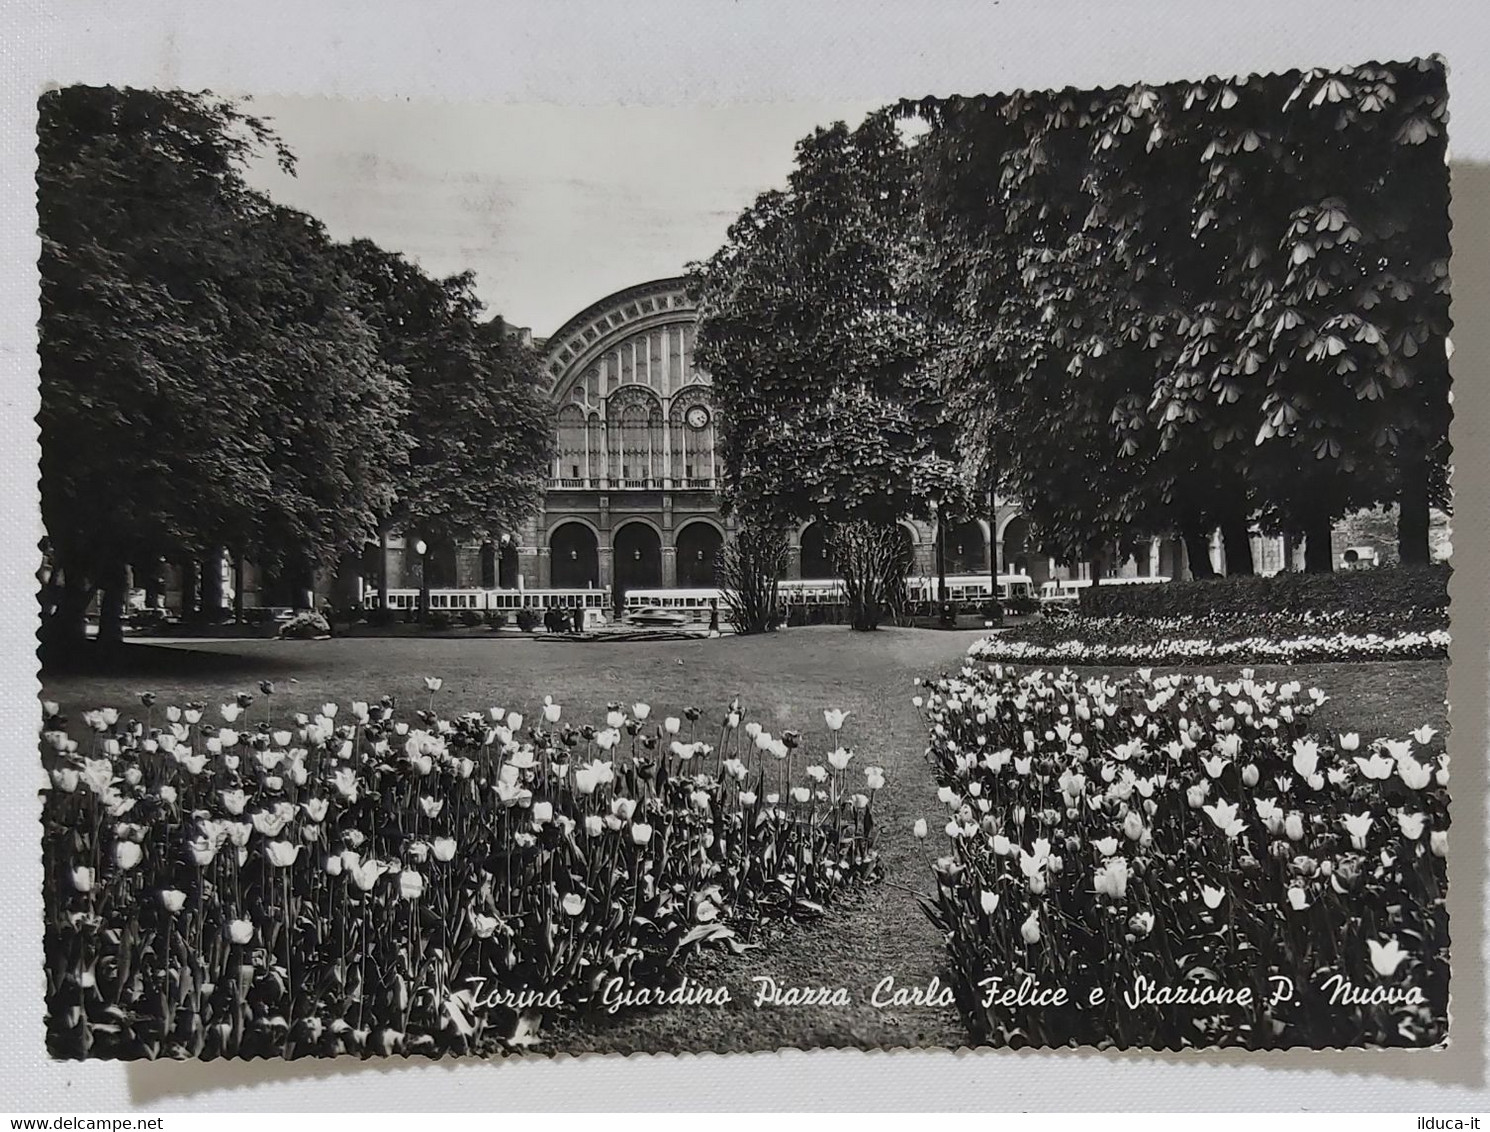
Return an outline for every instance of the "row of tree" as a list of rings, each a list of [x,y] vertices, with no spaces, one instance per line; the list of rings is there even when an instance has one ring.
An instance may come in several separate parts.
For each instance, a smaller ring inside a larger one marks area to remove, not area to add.
[[[130,567],[152,576],[161,560],[192,566],[226,553],[297,579],[357,558],[368,543],[394,528],[435,541],[509,531],[539,498],[553,435],[537,357],[496,319],[484,322],[469,274],[438,281],[404,258],[364,240],[337,244],[317,220],[275,203],[245,183],[245,164],[266,153],[292,171],[294,158],[265,122],[211,94],[74,87],[47,93],[39,102],[39,158],[42,507],[57,591],[49,610],[59,638],[78,638],[94,590],[102,590],[101,635],[116,633]]]
[[[1188,83],[921,101],[882,110],[857,129],[823,128],[801,143],[786,191],[763,194],[731,228],[725,247],[692,272],[702,310],[698,358],[712,373],[721,407],[725,500],[764,525],[810,519],[882,526],[904,516],[974,517],[991,489],[1019,498],[1043,551],[1064,560],[1114,561],[1134,538],[1175,534],[1187,539],[1193,570],[1208,572],[1210,533],[1221,529],[1230,572],[1251,572],[1250,527],[1304,538],[1309,570],[1332,568],[1331,522],[1358,507],[1396,503],[1402,561],[1427,561],[1429,507],[1448,507],[1448,184],[1444,71],[1438,60]]]

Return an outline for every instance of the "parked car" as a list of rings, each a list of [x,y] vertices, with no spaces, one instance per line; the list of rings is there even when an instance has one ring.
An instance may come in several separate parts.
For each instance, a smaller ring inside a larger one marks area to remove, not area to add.
[[[676,628],[681,628],[689,624],[689,617],[684,612],[653,606],[647,606],[629,613],[626,618],[626,622],[631,625]]]

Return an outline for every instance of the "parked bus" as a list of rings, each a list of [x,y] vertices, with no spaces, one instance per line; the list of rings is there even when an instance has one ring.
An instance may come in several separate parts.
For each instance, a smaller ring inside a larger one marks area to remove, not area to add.
[[[1078,604],[1081,592],[1093,585],[1091,579],[1053,579],[1042,583],[1038,597],[1043,606],[1073,606]],[[1100,581],[1101,586],[1156,584],[1168,583],[1171,579],[1167,576],[1137,576],[1133,577],[1105,577]]]
[[[513,612],[525,608],[540,610],[552,608],[566,608],[604,609],[610,602],[609,591],[598,589],[441,589],[430,589],[428,596],[430,612],[491,611],[499,610]],[[388,594],[388,608],[400,611],[409,611],[418,609],[420,591],[416,589],[389,589]],[[362,604],[365,609],[376,609],[380,605],[378,590],[365,591]]]
[[[1073,606],[1078,604],[1081,590],[1092,585],[1089,579],[1072,579],[1056,580],[1052,579],[1042,583],[1038,597],[1041,606]]]
[[[611,590],[602,588],[528,589],[434,588],[428,592],[428,611],[446,613],[533,610],[582,608],[599,611],[610,610]],[[713,609],[717,607],[723,620],[728,611],[723,594],[717,587],[694,588],[655,588],[627,590],[623,615],[640,609],[655,608],[682,612],[694,623],[707,624]],[[778,592],[783,605],[837,605],[847,600],[840,578],[781,580]],[[988,575],[955,575],[946,578],[947,599],[967,604],[988,600],[993,586]],[[999,575],[1000,598],[1032,596],[1033,580],[1026,574]],[[912,601],[936,601],[937,580],[933,577],[911,577],[906,580],[906,595]],[[419,590],[414,588],[389,588],[388,608],[403,613],[418,610]],[[368,589],[362,599],[363,608],[371,611],[380,607],[378,590]]]
[[[992,595],[992,581],[988,574],[950,575],[946,577],[946,599],[966,604],[987,601]],[[1033,593],[1033,580],[1028,574],[1001,574],[998,579],[1000,599],[1005,601],[1018,597],[1030,597]],[[906,580],[907,594],[912,601],[937,601],[937,578],[933,576],[911,576]]]

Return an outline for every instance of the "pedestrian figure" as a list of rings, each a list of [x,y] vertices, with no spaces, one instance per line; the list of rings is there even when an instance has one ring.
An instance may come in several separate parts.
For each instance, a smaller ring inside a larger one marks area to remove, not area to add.
[[[712,634],[717,634],[719,631],[719,619],[718,602],[716,598],[710,598],[710,615],[708,627],[708,631]]]
[[[583,605],[577,605],[573,612],[573,628],[575,633],[581,633],[584,631],[585,611]]]

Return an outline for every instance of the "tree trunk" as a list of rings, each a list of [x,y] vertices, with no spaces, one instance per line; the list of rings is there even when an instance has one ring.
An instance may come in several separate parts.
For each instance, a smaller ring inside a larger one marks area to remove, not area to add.
[[[1310,573],[1332,573],[1334,568],[1334,560],[1332,538],[1332,520],[1327,512],[1319,511],[1306,518],[1304,534],[1305,540],[1305,572]]]
[[[241,555],[235,554],[233,558],[233,583],[234,595],[233,600],[234,620],[239,624],[243,623],[245,610],[244,583],[244,563]]]
[[[1100,586],[1104,574],[1105,564],[1105,555],[1099,552],[1091,557],[1089,561],[1090,580],[1093,587]]]
[[[127,579],[125,566],[121,563],[110,565],[105,571],[100,595],[98,640],[101,645],[113,645],[122,643],[124,608],[127,595]]]
[[[945,518],[939,514],[937,519],[935,553],[938,585],[937,590],[937,618],[938,624],[949,627],[954,623],[947,595],[946,578],[946,557]]]
[[[204,620],[213,623],[221,620],[224,604],[222,554],[220,550],[214,550],[200,565],[202,611]]]
[[[316,611],[318,606],[317,597],[317,569],[308,558],[300,558],[296,571],[296,597],[297,609],[308,611]]]
[[[935,534],[935,566],[937,574],[938,584],[937,597],[939,601],[945,601],[946,554],[945,549],[945,520],[938,517]]]
[[[1003,610],[998,566],[999,552],[997,503],[996,489],[991,489],[989,495],[989,515],[988,566],[991,589],[988,601],[984,603],[983,611],[985,623],[990,626],[1003,624]]]
[[[76,648],[86,641],[86,619],[87,609],[92,597],[92,591],[84,577],[78,571],[64,571],[56,608],[49,626],[43,626],[51,643],[63,649]]]
[[[1296,547],[1294,532],[1284,530],[1281,536],[1282,544],[1281,548],[1283,561],[1281,567],[1282,572],[1293,572]]]
[[[1425,460],[1412,459],[1404,463],[1401,472],[1402,480],[1398,498],[1399,510],[1397,529],[1398,552],[1401,563],[1405,565],[1424,565],[1430,561],[1430,512],[1428,490],[1428,468]]]
[[[200,571],[198,562],[193,558],[181,563],[182,589],[180,616],[183,622],[194,622],[199,620],[200,607]]]
[[[1210,556],[1210,533],[1194,528],[1188,528],[1182,532],[1182,540],[1186,550],[1187,565],[1192,578],[1198,580],[1207,580],[1215,578],[1216,574]]]
[[[1226,565],[1227,576],[1254,575],[1255,567],[1250,541],[1249,524],[1244,513],[1237,511],[1228,513],[1222,517],[1221,529]]]
[[[143,575],[143,588],[145,592],[145,608],[150,609],[159,608],[162,604],[162,590],[158,561],[152,561],[139,572]]]
[[[390,573],[388,561],[389,547],[389,534],[386,527],[381,527],[379,533],[379,564],[378,577],[379,593],[378,606],[381,611],[387,611],[390,607],[388,594]]]

